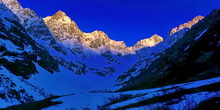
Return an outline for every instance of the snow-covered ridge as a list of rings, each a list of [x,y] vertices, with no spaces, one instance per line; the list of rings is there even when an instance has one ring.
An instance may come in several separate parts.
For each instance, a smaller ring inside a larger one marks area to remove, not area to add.
[[[66,47],[58,42],[50,31],[46,24],[45,24],[43,19],[37,15],[34,11],[28,8],[23,8],[17,0],[2,0],[0,3],[2,3],[7,7],[11,14],[13,11],[15,17],[9,17],[12,18],[18,18],[18,23],[22,25],[29,37],[35,41],[34,43],[36,43],[41,48],[47,51],[51,57],[52,56],[57,61],[53,63],[58,63],[71,70],[76,73],[79,73],[78,70],[81,71],[82,67],[83,68],[85,67],[81,65],[85,65],[81,62],[77,62],[76,60],[72,60],[72,59],[78,57],[81,61],[81,58],[85,55],[80,54],[76,54],[82,51],[78,50],[72,50],[67,47]]]
[[[137,42],[134,47],[136,50],[139,50],[145,47],[152,47],[159,43],[163,41],[163,38],[155,34],[156,35],[154,35],[148,39],[144,39],[140,41]]]
[[[165,50],[171,47],[184,36],[187,31],[188,31],[201,20],[205,17],[202,16],[198,16],[194,18],[193,19],[193,20],[178,26],[178,27],[172,29],[167,36],[167,37],[160,42],[160,41],[161,39],[159,37],[155,37],[154,40],[161,43],[152,48],[143,48],[138,51],[137,54],[140,58],[140,60],[131,68],[118,78],[116,86],[117,84],[117,86],[127,81],[130,81],[130,79],[139,75],[143,70],[147,68],[151,65],[153,61],[160,57],[161,56],[156,56],[163,53],[164,53]],[[143,43],[148,41],[149,40],[144,41],[143,39],[139,45],[140,45]],[[166,69],[167,67],[163,68]],[[138,44],[137,42],[136,46]],[[156,36],[158,35],[153,35]],[[155,70],[157,70],[156,68]]]
[[[114,54],[123,54],[121,55],[135,53],[139,50],[145,47],[152,47],[159,43],[164,40],[163,39],[163,38],[157,35],[153,35],[152,37],[138,41],[135,45],[131,47],[127,47],[124,41],[116,41],[109,38],[107,34],[106,34],[102,31],[97,31],[97,30],[91,33],[86,33],[80,30],[75,22],[70,19],[64,12],[60,11],[59,11],[52,16],[44,17],[44,21],[50,29],[51,31],[58,41],[66,45],[71,47],[73,46],[77,46],[92,50],[95,52],[100,53],[104,53],[109,51]]]
[[[171,35],[185,28],[189,28],[189,29],[194,25],[200,21],[205,17],[200,15],[198,16],[197,16],[190,21],[186,23],[179,25],[179,26],[172,29],[169,34]]]

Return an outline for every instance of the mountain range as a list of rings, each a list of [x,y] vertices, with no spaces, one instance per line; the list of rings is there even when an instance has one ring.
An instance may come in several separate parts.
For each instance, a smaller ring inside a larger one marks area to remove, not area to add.
[[[175,92],[184,97],[191,93],[212,92],[216,94],[220,91],[219,89],[213,90],[213,86],[218,86],[220,80],[219,76],[220,70],[218,56],[219,56],[220,36],[219,30],[220,16],[220,10],[216,9],[207,16],[197,16],[190,21],[173,28],[165,38],[155,34],[148,38],[139,41],[133,46],[127,47],[124,41],[116,41],[111,39],[102,31],[96,31],[89,33],[83,32],[77,25],[66,13],[59,11],[52,15],[45,18],[40,17],[32,10],[28,8],[23,8],[17,0],[0,0],[0,104],[0,108],[6,109],[31,109],[38,107],[37,109],[76,109],[85,109],[87,108],[104,110],[105,109],[133,109],[151,104],[161,103],[162,105],[155,108],[162,107],[169,109],[176,104],[181,105],[181,97],[176,97]],[[150,99],[142,97],[150,93],[155,94],[160,91],[164,91],[164,93],[153,97],[162,99],[154,103],[145,103]],[[175,95],[175,97],[167,100],[160,98],[167,95]],[[205,85],[200,85],[195,81],[199,81]],[[103,104],[107,100],[111,102]],[[216,82],[206,83],[213,80]],[[185,87],[187,84],[193,86]],[[90,96],[91,100],[86,99]],[[166,105],[169,101],[170,105]],[[201,98],[201,101],[206,98]]]
[[[127,47],[125,43],[122,41],[116,41],[109,38],[105,33],[101,31],[97,31],[97,30],[91,33],[86,33],[79,29],[75,22],[70,19],[64,12],[60,11],[59,11],[52,16],[49,16],[45,18],[44,19],[45,23],[56,38],[57,40],[65,45],[73,48],[78,47],[82,49],[83,50],[91,50],[98,53],[104,53],[109,51],[113,54],[122,54],[122,55],[135,53],[137,51],[145,47],[150,47],[154,46],[164,40],[163,39],[163,38],[157,35],[154,35],[148,39],[144,39],[140,41],[139,41],[132,47]]]

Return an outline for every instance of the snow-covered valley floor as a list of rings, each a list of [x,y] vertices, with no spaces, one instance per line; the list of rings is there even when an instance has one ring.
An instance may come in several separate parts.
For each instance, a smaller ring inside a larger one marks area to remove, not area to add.
[[[114,78],[114,76],[110,76],[103,79],[103,78],[97,75],[90,75],[90,79],[86,76],[80,76],[72,74],[67,69],[60,67],[62,68],[62,72],[54,74],[51,74],[40,67],[36,63],[36,66],[40,72],[45,74],[39,74],[33,75],[29,80],[25,80],[12,74],[5,68],[1,66],[1,77],[7,80],[2,83],[2,87],[9,87],[13,90],[20,91],[27,91],[20,95],[20,100],[25,100],[26,98],[30,98],[27,94],[34,94],[33,97],[34,100],[40,103],[48,102],[50,104],[43,107],[46,110],[82,110],[86,109],[93,110],[126,110],[124,109],[138,110],[155,109],[162,108],[175,109],[182,110],[195,108],[202,101],[210,99],[214,97],[220,97],[220,77],[186,83],[167,86],[163,87],[148,89],[140,90],[136,90],[121,92],[112,92],[117,88],[111,88],[112,81],[116,79],[107,80],[111,82],[104,82],[109,78]],[[11,96],[6,94],[5,98],[7,100],[0,100],[0,108],[3,108],[14,105],[23,106],[20,102],[14,100],[17,96]],[[5,89],[0,89],[2,93],[7,93],[7,91],[3,91]],[[37,102],[30,102],[30,105],[35,103]],[[98,79],[95,83],[93,79]],[[17,84],[13,86],[13,82]],[[22,86],[27,84],[29,86]],[[8,91],[12,91],[10,89]],[[52,96],[52,98],[48,98]]]
[[[174,85],[167,86],[159,88],[148,89],[142,90],[138,90],[122,92],[112,93],[91,93],[87,92],[77,93],[73,95],[66,96],[55,99],[52,101],[60,101],[64,103],[60,104],[43,109],[46,110],[74,110],[89,109],[93,110],[102,109],[122,109],[139,110],[154,109],[164,107],[166,107],[170,109],[174,109],[183,110],[188,108],[192,108],[196,107],[199,103],[205,100],[209,99],[213,97],[220,97],[220,91],[213,88],[215,85],[219,85],[220,81],[220,77],[216,77],[218,78],[214,78],[203,80],[193,82]],[[155,102],[154,98],[155,99],[158,98]]]

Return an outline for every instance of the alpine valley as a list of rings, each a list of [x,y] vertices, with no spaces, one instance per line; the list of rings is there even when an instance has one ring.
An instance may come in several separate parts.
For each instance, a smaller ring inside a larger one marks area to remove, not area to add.
[[[220,12],[220,8],[213,10],[207,17],[197,16],[190,21],[180,25],[172,29],[167,36],[163,38],[156,34],[139,41],[133,46],[129,47],[122,41],[117,41],[110,39],[106,33],[97,30],[91,33],[86,33],[79,29],[77,25],[65,12],[59,11],[53,15],[45,18],[41,18],[32,10],[28,8],[23,8],[17,0],[0,0],[0,109],[7,110],[88,110],[125,110],[129,109],[134,110],[220,110]]]

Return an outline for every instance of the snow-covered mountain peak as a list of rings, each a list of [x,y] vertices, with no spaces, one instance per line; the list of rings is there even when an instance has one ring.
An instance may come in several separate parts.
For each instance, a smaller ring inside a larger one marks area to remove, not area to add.
[[[2,3],[6,5],[12,12],[16,14],[17,13],[19,13],[22,9],[23,11],[23,8],[17,0],[0,0],[0,3]]]
[[[156,34],[155,34],[148,39],[151,41],[155,41],[153,42],[158,43],[162,41],[164,39],[162,37]]]
[[[54,16],[49,16],[43,19],[45,23],[49,28],[53,34],[59,42],[64,43],[65,41],[65,45],[67,43],[69,44],[67,45],[74,44],[70,46],[76,46],[74,45],[80,42],[78,41],[80,36],[83,36],[83,32],[79,29],[75,22],[71,20],[71,18],[66,15],[63,11],[58,11],[58,12],[53,15]]]
[[[185,28],[190,28],[204,18],[205,17],[200,15],[198,16],[197,16],[190,21],[186,23],[182,24],[177,27],[173,28],[170,32],[170,36],[171,35]]]
[[[70,20],[72,19],[68,17],[65,12],[61,11],[59,11],[52,16],[49,16],[43,19],[46,20],[44,21],[53,19],[56,20],[60,20],[60,22],[69,23],[73,22]]]
[[[156,34],[154,34],[154,35],[147,39],[144,39],[137,42],[134,47],[135,47],[136,50],[139,50],[145,47],[152,47],[159,43],[163,41],[163,38],[160,36]]]
[[[92,50],[96,52],[96,53],[109,52],[109,51],[114,54],[128,54],[135,53],[136,51],[141,49],[145,47],[152,47],[154,46],[163,40],[163,38],[157,35],[153,35],[151,38],[140,41],[134,46],[132,47],[127,47],[125,43],[122,41],[116,41],[109,38],[107,34],[102,31],[97,30],[90,33],[86,33],[79,29],[76,23],[62,11],[59,11],[52,16],[44,17],[44,21],[58,41],[66,45],[71,47],[74,46],[81,46],[85,48],[83,49]]]
[[[84,38],[81,38],[81,40],[82,42],[87,41],[92,41],[94,39],[98,39],[102,40],[101,39],[106,41],[104,42],[108,42],[110,39],[107,34],[102,31],[96,30],[91,33],[84,33]],[[87,39],[88,38],[90,39]]]
[[[60,10],[58,12],[53,15],[55,16],[67,16],[66,13]]]
[[[32,10],[29,8],[23,8],[19,2],[17,1],[19,0],[1,0],[0,3],[1,3],[5,4],[7,8],[9,8],[15,15],[16,13],[16,15],[19,19],[20,23],[23,25],[30,25],[28,24],[34,20],[39,19],[40,19],[36,13]],[[30,20],[31,19],[33,20]]]

